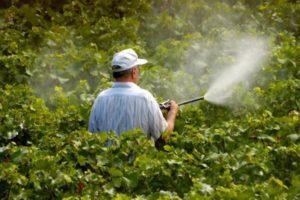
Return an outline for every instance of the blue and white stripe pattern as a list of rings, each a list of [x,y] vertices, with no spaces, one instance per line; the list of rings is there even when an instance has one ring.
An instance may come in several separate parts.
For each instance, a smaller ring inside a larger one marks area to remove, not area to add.
[[[114,131],[118,135],[125,131],[137,128],[141,129],[150,136],[153,140],[157,140],[160,137],[162,132],[166,130],[167,126],[167,122],[164,118],[157,102],[151,93],[143,89],[131,82],[115,82],[113,87],[102,92],[98,95],[93,105],[89,121],[89,131],[93,133],[98,132]]]

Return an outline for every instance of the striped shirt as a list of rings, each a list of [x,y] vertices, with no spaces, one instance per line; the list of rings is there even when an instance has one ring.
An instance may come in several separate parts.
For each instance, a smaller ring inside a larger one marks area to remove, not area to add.
[[[98,132],[114,131],[118,135],[125,131],[137,128],[139,128],[149,135],[153,140],[157,140],[161,135],[161,133],[167,129],[167,123],[164,118],[157,102],[150,92],[141,88],[132,82],[115,82],[111,88],[104,91],[99,94],[94,102],[90,116],[89,123],[89,131],[93,133]]]

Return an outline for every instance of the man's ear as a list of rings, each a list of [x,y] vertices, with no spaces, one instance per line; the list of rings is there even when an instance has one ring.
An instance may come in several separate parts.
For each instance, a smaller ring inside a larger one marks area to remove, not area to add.
[[[137,73],[137,69],[138,68],[134,67],[132,69],[132,78],[135,77],[136,77]]]
[[[135,75],[135,71],[134,68],[131,68],[131,78],[133,79]]]

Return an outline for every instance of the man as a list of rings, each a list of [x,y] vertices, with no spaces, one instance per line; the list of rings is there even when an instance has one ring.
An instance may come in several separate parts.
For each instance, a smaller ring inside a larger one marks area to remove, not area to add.
[[[135,51],[131,49],[126,49],[115,54],[112,61],[113,76],[115,80],[115,82],[111,88],[100,93],[97,97],[92,108],[89,123],[89,131],[94,132],[113,131],[118,135],[125,131],[137,128],[142,129],[151,138],[156,141],[156,145],[165,143],[174,128],[175,120],[178,110],[178,106],[175,101],[170,101],[170,109],[167,116],[167,119],[164,118],[157,102],[154,98],[151,93],[143,89],[136,85],[139,79],[139,66],[146,64],[148,61],[145,59],[139,59]],[[163,131],[169,134],[164,134],[164,138],[162,135]]]

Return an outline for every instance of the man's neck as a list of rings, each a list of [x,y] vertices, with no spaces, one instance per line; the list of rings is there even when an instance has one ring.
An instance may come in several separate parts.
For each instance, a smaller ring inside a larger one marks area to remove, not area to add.
[[[136,83],[133,79],[129,78],[119,78],[114,80],[116,81],[114,82],[123,82],[123,83],[127,82],[131,82],[136,84]]]

